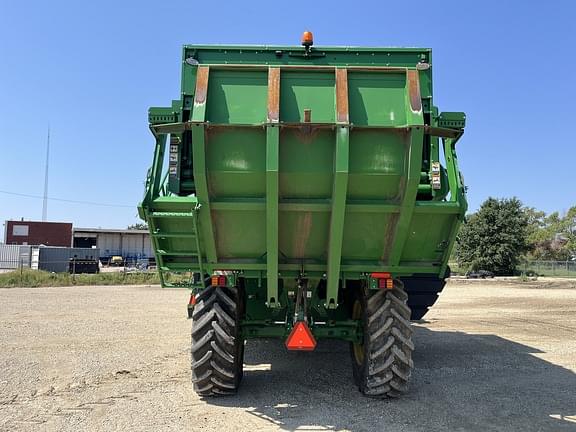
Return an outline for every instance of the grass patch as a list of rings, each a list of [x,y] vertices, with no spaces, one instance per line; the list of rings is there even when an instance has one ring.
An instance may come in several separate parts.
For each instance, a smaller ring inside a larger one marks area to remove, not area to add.
[[[118,272],[91,274],[81,274],[73,275],[66,273],[52,273],[39,270],[23,269],[0,274],[0,288],[25,287],[75,286],[96,285],[124,285],[147,284],[160,284],[157,272]]]

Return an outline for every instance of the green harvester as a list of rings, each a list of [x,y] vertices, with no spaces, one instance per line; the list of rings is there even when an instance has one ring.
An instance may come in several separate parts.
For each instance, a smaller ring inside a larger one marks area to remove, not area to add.
[[[304,32],[301,46],[211,46],[189,45],[183,46],[181,96],[167,108],[149,108],[149,125],[157,143],[138,215],[148,223],[163,287],[185,287],[192,290],[187,312],[192,320],[192,379],[196,392],[204,397],[236,393],[242,377],[244,343],[250,338],[281,338],[289,350],[314,350],[317,340],[328,338],[350,341],[354,381],[363,394],[374,397],[393,397],[405,392],[413,364],[410,320],[421,320],[445,285],[449,254],[468,205],[454,147],[464,131],[465,113],[439,111],[432,101],[432,50],[419,48],[314,47],[311,32]]]

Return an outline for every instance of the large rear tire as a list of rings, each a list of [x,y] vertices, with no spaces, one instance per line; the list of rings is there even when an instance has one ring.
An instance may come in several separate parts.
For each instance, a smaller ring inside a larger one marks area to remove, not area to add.
[[[419,320],[423,318],[429,310],[430,307],[434,305],[438,298],[446,283],[446,278],[450,277],[450,269],[448,266],[444,278],[440,278],[436,275],[430,275],[422,274],[401,278],[405,291],[408,295],[408,305],[411,310],[411,320]]]
[[[242,307],[242,300],[237,288],[219,287],[207,287],[198,295],[192,315],[192,335],[191,358],[192,380],[195,392],[202,396],[218,396],[235,394],[242,378],[243,366],[244,342],[240,336],[239,328]]]
[[[406,391],[413,366],[412,353],[414,346],[411,340],[412,332],[410,321],[411,312],[407,304],[407,296],[400,281],[394,281],[394,289],[387,290],[369,291],[364,287],[357,289],[352,310],[352,319],[362,319],[364,330],[362,343],[351,343],[351,349],[354,379],[359,389],[364,395],[376,398],[397,397]]]

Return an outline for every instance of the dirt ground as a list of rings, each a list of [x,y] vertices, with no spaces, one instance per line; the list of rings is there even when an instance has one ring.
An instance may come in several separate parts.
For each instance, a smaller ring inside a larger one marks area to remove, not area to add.
[[[495,281],[451,281],[425,321],[415,324],[415,368],[409,393],[397,400],[373,400],[362,397],[352,384],[350,360],[347,343],[324,342],[312,353],[287,353],[279,340],[249,341],[246,347],[244,380],[239,394],[230,398],[202,400],[191,390],[189,364],[190,322],[185,318],[187,291],[131,286],[0,289],[0,430],[13,431],[257,431],[281,430],[298,431],[344,430],[361,431],[500,431],[576,431],[576,281],[542,281],[526,283]]]

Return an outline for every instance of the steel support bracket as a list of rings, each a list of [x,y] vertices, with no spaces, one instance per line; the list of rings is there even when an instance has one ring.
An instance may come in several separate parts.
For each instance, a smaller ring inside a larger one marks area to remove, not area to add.
[[[327,294],[325,308],[334,309],[338,307],[338,295],[344,228],[349,168],[349,126],[348,87],[347,68],[336,68],[336,75],[336,137],[334,157],[334,177],[331,208],[331,216],[328,243]]]
[[[268,108],[266,132],[266,241],[267,295],[266,305],[271,308],[281,307],[278,298],[278,264],[279,254],[278,233],[279,189],[279,141],[280,137],[279,118],[280,74],[280,68],[270,67],[268,73]]]

